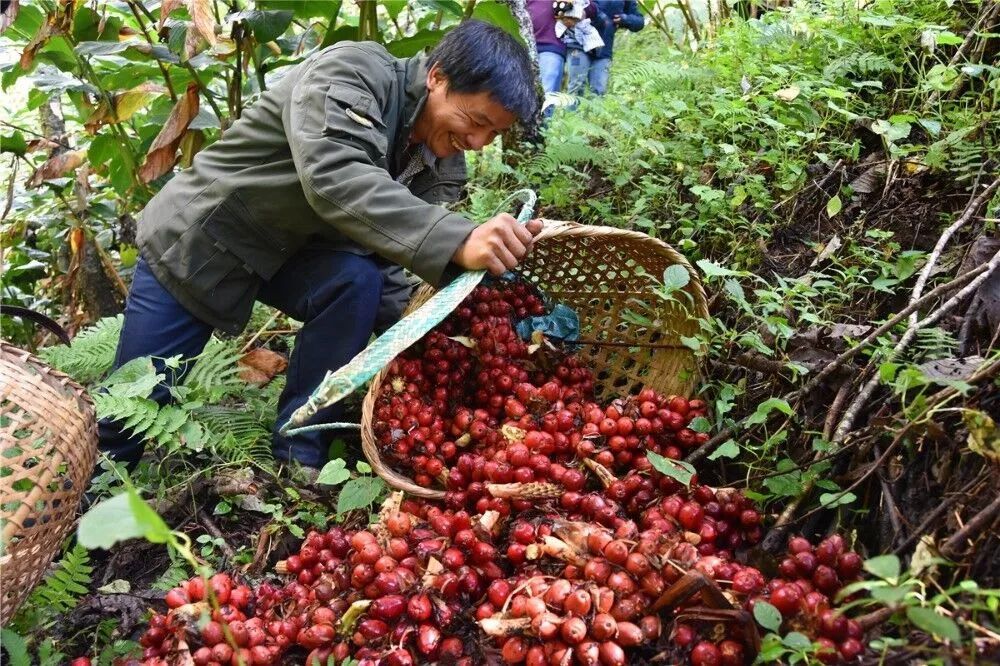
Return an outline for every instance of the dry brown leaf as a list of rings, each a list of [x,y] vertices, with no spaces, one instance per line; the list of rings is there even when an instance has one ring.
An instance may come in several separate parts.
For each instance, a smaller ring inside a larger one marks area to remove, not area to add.
[[[269,382],[278,374],[284,371],[287,366],[287,359],[281,354],[262,348],[257,348],[244,355],[239,362],[241,379],[251,384],[261,386]]]
[[[82,164],[86,156],[86,150],[78,150],[76,151],[66,151],[50,158],[44,163],[34,172],[29,180],[27,187],[32,188],[38,187],[43,181],[60,177],[68,173]]]
[[[29,70],[33,64],[36,53],[48,40],[54,33],[54,29],[51,21],[47,21],[40,26],[39,30],[36,34],[26,46],[20,57],[19,65],[22,70]]]
[[[158,32],[163,30],[166,18],[177,8],[184,4],[184,0],[163,0],[160,7],[160,13],[158,27]]]
[[[189,125],[198,112],[199,105],[198,88],[197,84],[191,84],[172,110],[163,127],[151,145],[144,162],[139,170],[139,177],[142,183],[148,183],[154,179],[166,173],[173,167],[178,147]]]
[[[215,30],[216,24],[212,9],[213,0],[186,0],[186,4],[188,11],[191,16],[197,30],[209,43],[214,46],[216,42],[216,37]]]

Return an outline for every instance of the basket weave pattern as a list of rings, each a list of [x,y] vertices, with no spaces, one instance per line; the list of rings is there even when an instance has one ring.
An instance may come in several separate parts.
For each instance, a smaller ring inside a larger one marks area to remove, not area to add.
[[[547,220],[528,257],[518,266],[517,273],[536,286],[547,296],[576,310],[581,323],[580,340],[617,344],[610,346],[583,344],[579,352],[594,372],[597,397],[635,393],[644,386],[666,394],[689,395],[698,380],[697,360],[692,350],[681,343],[682,336],[693,336],[698,330],[698,319],[708,317],[706,296],[694,270],[684,257],[666,244],[639,232]],[[389,467],[381,458],[373,427],[375,405],[386,374],[384,370],[376,375],[363,402],[361,435],[364,452],[374,471],[393,487],[419,497],[442,499],[444,491],[422,487]],[[676,294],[673,301],[662,299],[654,292],[662,283],[663,272],[671,265],[680,265],[687,269],[691,279],[685,290],[691,300]],[[422,305],[435,291],[424,284],[413,297],[404,316]],[[621,343],[654,346],[623,347]]]
[[[0,516],[2,527],[0,623],[6,623],[33,587],[41,578],[74,523],[79,502],[91,476],[97,453],[97,430],[93,404],[83,388],[33,355],[0,341]]]

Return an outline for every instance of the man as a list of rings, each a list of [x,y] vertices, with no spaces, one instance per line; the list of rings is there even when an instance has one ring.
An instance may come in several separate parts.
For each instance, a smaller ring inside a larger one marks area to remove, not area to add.
[[[329,47],[292,69],[227,131],[222,139],[197,155],[191,168],[177,175],[145,206],[138,229],[142,258],[136,268],[115,365],[149,354],[155,358],[198,356],[215,328],[234,335],[243,329],[257,299],[305,323],[296,338],[278,408],[278,427],[303,404],[328,370],[340,367],[365,347],[374,329],[387,327],[398,318],[411,292],[402,267],[438,286],[465,270],[487,269],[496,275],[514,267],[530,248],[540,222],[520,226],[509,214],[498,215],[480,226],[434,203],[457,200],[466,177],[463,150],[480,150],[516,121],[534,118],[537,100],[527,49],[500,28],[478,21],[466,21],[446,35],[430,55],[398,60],[376,43],[344,43]],[[274,432],[274,455],[317,468],[325,462],[329,435],[319,432],[285,438]],[[134,465],[142,454],[143,442],[122,432],[116,423],[103,422],[100,429],[101,447],[115,458]],[[318,414],[313,423],[339,420],[341,410],[336,405]],[[162,404],[169,400],[168,386],[160,385],[152,397]]]
[[[562,22],[566,27],[575,27],[577,19],[568,14],[573,7],[572,0],[553,1],[549,0],[528,0],[526,4],[532,24],[538,55],[538,64],[542,86],[545,93],[561,92],[566,58],[566,46],[555,30],[557,22]],[[584,10],[584,15],[589,18],[596,18],[596,11],[591,2]]]

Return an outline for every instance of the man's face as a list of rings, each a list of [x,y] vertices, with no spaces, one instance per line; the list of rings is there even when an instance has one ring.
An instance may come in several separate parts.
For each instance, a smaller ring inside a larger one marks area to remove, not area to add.
[[[428,98],[415,127],[414,140],[425,145],[439,158],[444,158],[465,150],[478,151],[494,140],[497,134],[508,129],[516,121],[516,116],[496,102],[488,92],[469,94],[450,92],[447,79],[435,64],[427,74]]]

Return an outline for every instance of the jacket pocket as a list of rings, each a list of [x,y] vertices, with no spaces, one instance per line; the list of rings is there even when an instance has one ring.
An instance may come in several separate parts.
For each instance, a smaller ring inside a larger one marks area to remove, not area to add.
[[[357,145],[367,152],[372,162],[387,169],[388,140],[386,127],[383,121],[381,110],[372,95],[352,86],[333,84],[328,88],[325,102],[324,134]]]
[[[212,240],[215,247],[221,251],[231,253],[242,265],[243,270],[248,274],[256,275],[266,280],[271,279],[287,259],[290,252],[288,245],[281,239],[270,233],[261,225],[254,221],[251,215],[234,191],[202,221],[200,226]]]

